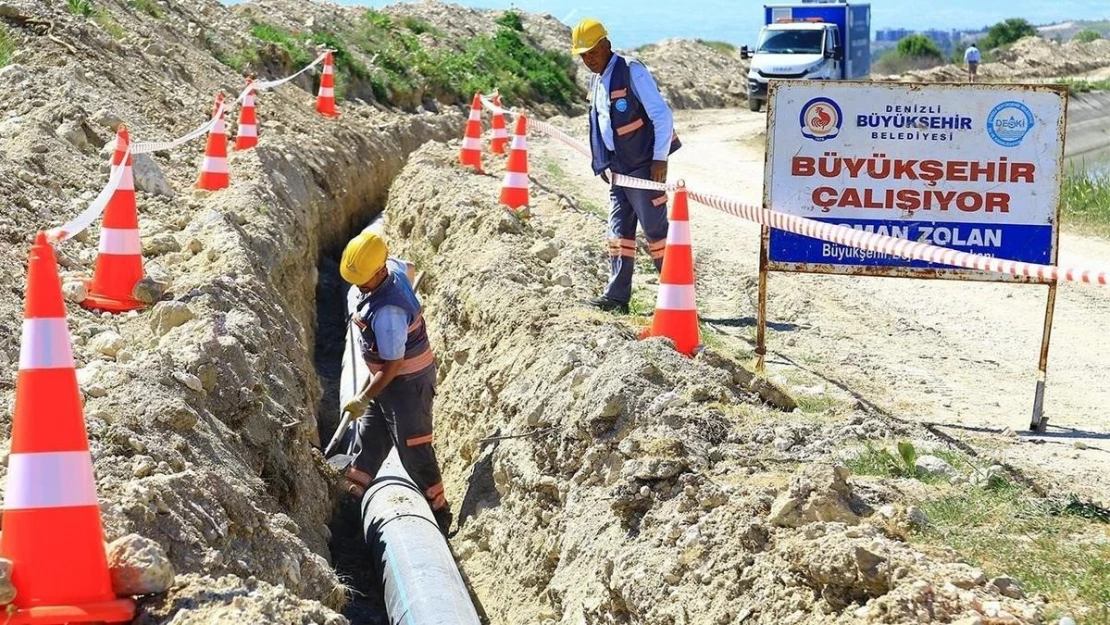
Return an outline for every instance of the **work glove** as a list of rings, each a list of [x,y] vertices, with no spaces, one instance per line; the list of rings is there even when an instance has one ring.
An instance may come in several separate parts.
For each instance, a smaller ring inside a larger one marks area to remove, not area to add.
[[[351,415],[352,419],[356,419],[362,416],[366,410],[371,400],[365,393],[361,393],[350,400],[343,406],[343,410]]]

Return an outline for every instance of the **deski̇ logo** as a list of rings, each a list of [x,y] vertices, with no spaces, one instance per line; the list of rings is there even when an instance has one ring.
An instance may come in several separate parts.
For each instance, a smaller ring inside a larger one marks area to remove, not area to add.
[[[986,127],[989,135],[996,144],[1006,147],[1017,147],[1032,129],[1034,125],[1034,118],[1030,109],[1021,102],[1013,101],[1005,101],[994,107],[988,116]]]
[[[819,97],[809,100],[802,108],[799,121],[801,126],[801,132],[804,137],[816,141],[824,141],[834,138],[838,135],[842,125],[843,116],[840,108],[833,100],[825,97]]]

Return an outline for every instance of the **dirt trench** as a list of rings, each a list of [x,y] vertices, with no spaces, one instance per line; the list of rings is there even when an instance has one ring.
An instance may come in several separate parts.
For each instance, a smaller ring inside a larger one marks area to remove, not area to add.
[[[1002,597],[983,575],[951,554],[922,554],[903,541],[912,521],[896,483],[854,478],[836,466],[836,448],[845,441],[888,440],[908,435],[903,425],[859,413],[816,418],[782,410],[745,368],[711,347],[693,360],[677,355],[666,339],[636,340],[644,317],[615,317],[589,309],[582,302],[602,287],[605,271],[602,224],[593,216],[572,210],[544,176],[536,172],[530,218],[524,219],[496,205],[501,160],[487,158],[487,176],[462,171],[452,148],[432,143],[415,153],[391,189],[385,217],[393,252],[427,271],[420,291],[437,360],[436,448],[461,531],[451,542],[462,570],[492,624],[606,624],[805,623],[971,622],[987,611],[1021,623],[1039,622],[1042,603]]]

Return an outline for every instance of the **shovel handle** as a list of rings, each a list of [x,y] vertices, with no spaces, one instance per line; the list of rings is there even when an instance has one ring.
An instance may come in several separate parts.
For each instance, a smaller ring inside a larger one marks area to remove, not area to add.
[[[336,447],[339,443],[347,427],[351,420],[351,415],[349,411],[343,411],[342,417],[338,426],[334,433],[330,442],[324,451],[324,457],[329,458],[334,452]]]

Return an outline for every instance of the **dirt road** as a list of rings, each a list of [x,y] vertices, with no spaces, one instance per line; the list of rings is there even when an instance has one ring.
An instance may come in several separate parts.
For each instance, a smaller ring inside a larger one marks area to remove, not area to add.
[[[860,403],[891,418],[926,423],[935,434],[1012,465],[1051,489],[1110,502],[1110,419],[1103,408],[1110,403],[1110,337],[1102,327],[1110,317],[1110,289],[1068,284],[1059,289],[1048,375],[1045,413],[1052,419],[1046,435],[1028,433],[1047,291],[1046,287],[898,279],[772,274],[769,281],[768,375],[804,398],[804,405],[835,410]],[[759,227],[700,205],[691,206],[700,314],[738,349],[750,351],[754,335]],[[762,194],[765,115],[736,110],[678,113],[677,128],[685,147],[672,158],[670,177],[759,204]],[[607,208],[607,188],[589,176],[588,165],[581,156],[552,141],[536,141],[533,148],[540,180],[547,172],[563,170],[583,198]],[[1061,262],[1085,260],[1100,263],[1110,260],[1110,242],[1069,233],[1066,228],[1061,238]]]

